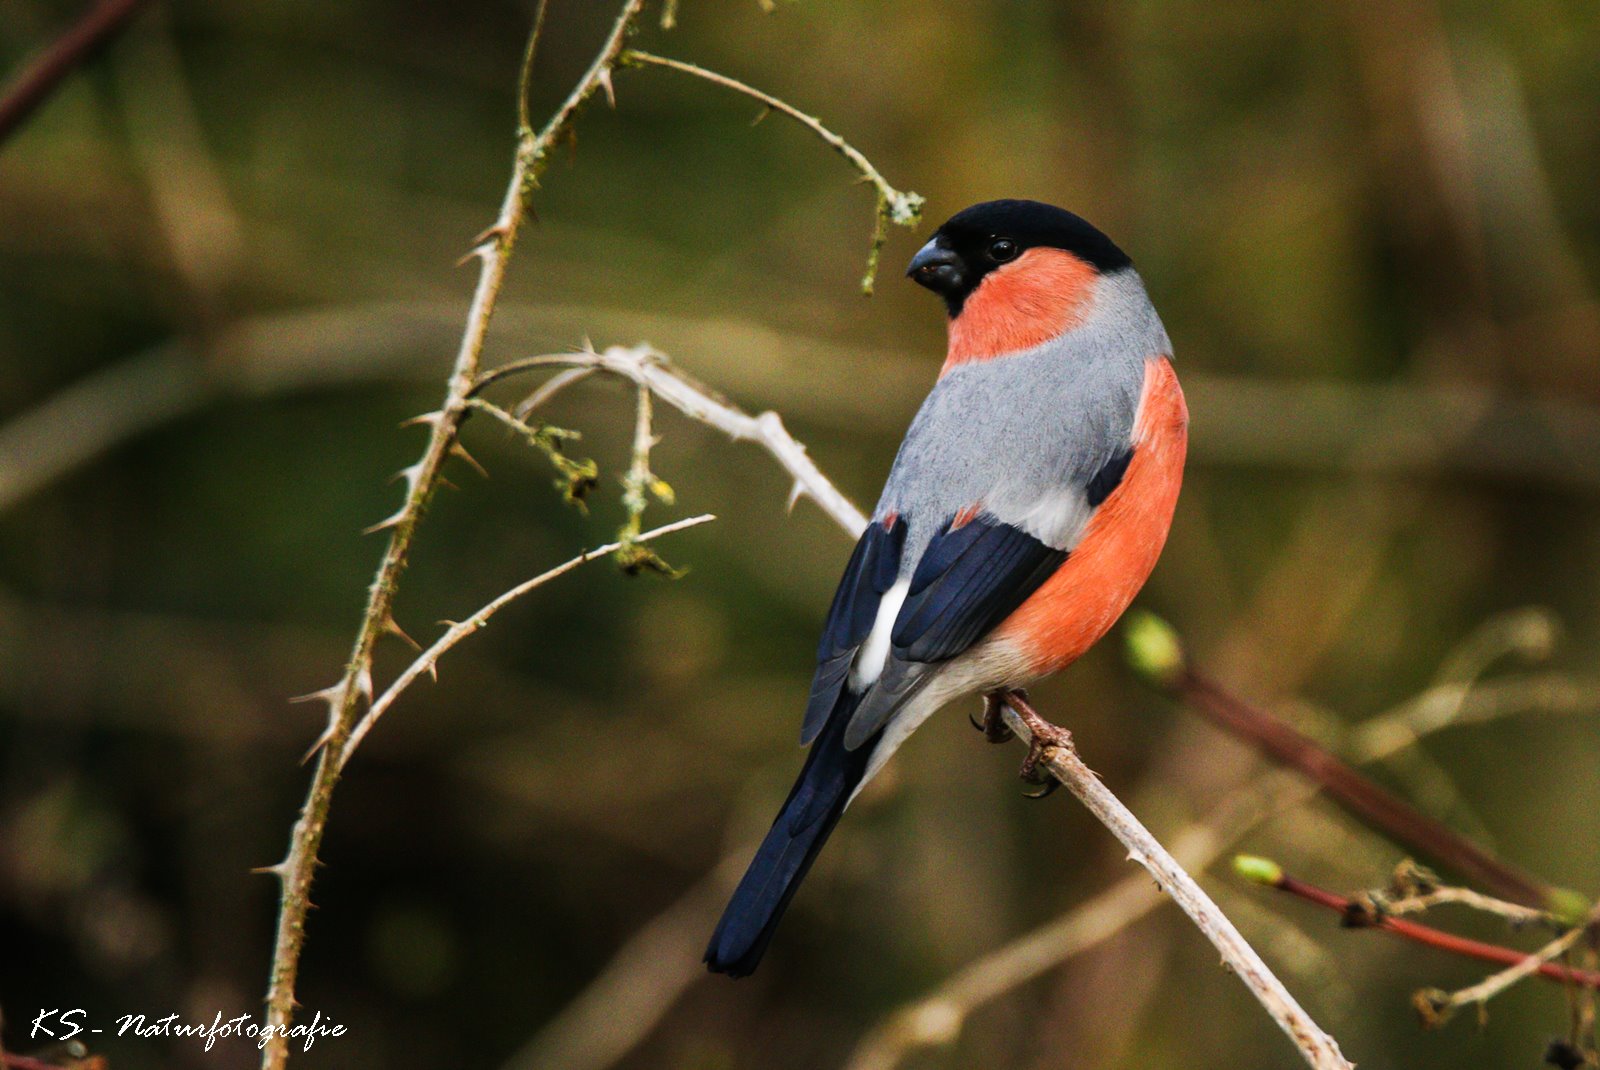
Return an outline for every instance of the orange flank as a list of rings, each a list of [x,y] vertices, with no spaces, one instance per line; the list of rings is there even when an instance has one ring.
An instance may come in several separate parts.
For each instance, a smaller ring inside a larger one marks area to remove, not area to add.
[[[1149,359],[1134,434],[1134,453],[1122,481],[1094,513],[1081,539],[1056,573],[996,628],[995,636],[1015,642],[1039,674],[1054,672],[1077,660],[1111,628],[1149,577],[1165,543],[1179,493],[1186,450],[1188,415],[1182,391],[1169,361],[1164,356]]]
[[[941,376],[960,364],[986,360],[1041,344],[1083,321],[1098,274],[1092,266],[1067,251],[1037,246],[1014,260],[989,272],[964,302],[961,313],[950,322],[948,352]]]

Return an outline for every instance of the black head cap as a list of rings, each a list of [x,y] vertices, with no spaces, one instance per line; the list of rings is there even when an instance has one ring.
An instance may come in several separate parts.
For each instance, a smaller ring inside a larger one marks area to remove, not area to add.
[[[982,202],[958,213],[941,226],[932,239],[913,259],[907,273],[914,280],[944,297],[952,317],[958,315],[965,300],[988,272],[1032,248],[1041,247],[1060,249],[1073,254],[1104,274],[1130,267],[1131,259],[1103,233],[1076,214],[1041,202],[1016,199]]]

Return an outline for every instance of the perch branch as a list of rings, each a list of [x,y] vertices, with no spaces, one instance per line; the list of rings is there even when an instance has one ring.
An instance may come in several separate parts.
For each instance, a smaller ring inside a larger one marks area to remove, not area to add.
[[[477,285],[440,409],[424,419],[430,433],[421,458],[402,472],[408,485],[402,506],[378,526],[391,532],[341,681],[320,694],[329,707],[329,720],[309,790],[292,832],[288,854],[273,870],[283,885],[267,997],[267,1022],[275,1034],[262,1053],[263,1070],[281,1070],[288,1058],[287,1036],[295,1005],[295,988],[316,861],[351,732],[357,725],[363,703],[372,699],[372,656],[378,640],[393,629],[392,603],[418,525],[469,408],[467,403],[480,366],[484,343],[519,230],[525,219],[528,194],[537,183],[553,146],[564,137],[582,106],[609,81],[629,31],[642,12],[645,0],[625,0],[596,58],[570,94],[540,132],[521,124],[511,177],[496,220],[473,251],[480,263]],[[526,100],[539,23],[536,19],[518,90],[518,102]]]
[[[341,769],[378,720],[423,673],[434,677],[439,659],[464,639],[485,627],[492,616],[511,602],[584,564],[617,551],[626,544],[619,540],[584,552],[562,564],[511,588],[487,603],[463,621],[450,623],[445,632],[429,647],[420,654],[371,705],[350,733],[339,759]],[[647,543],[657,538],[706,523],[714,519],[709,513],[664,525],[634,537],[636,543]]]
[[[1600,987],[1600,974],[1566,967],[1545,960],[1517,949],[1466,938],[1381,911],[1374,911],[1360,900],[1341,895],[1288,875],[1276,862],[1254,856],[1239,856],[1234,863],[1235,872],[1245,879],[1281,891],[1339,914],[1346,927],[1379,929],[1408,940],[1460,956],[1507,966],[1520,966],[1531,961],[1534,967],[1530,971],[1552,980],[1591,987]]]
[[[111,42],[147,4],[150,0],[102,0],[83,15],[80,20],[12,78],[0,93],[0,144],[5,141],[28,120],[70,74]]]
[[[1035,734],[1048,727],[1013,695],[1001,709],[1009,728],[1038,750],[1039,767],[1067,787],[1128,850],[1130,859],[1144,867],[1220,952],[1225,962],[1296,1046],[1311,1067],[1349,1070],[1352,1066],[1340,1052],[1337,1043],[1312,1020],[1228,919],[1187,872],[1080,759],[1066,734],[1058,729],[1036,741]]]
[[[472,390],[474,396],[497,381],[533,370],[551,368],[605,371],[627,378],[692,419],[722,431],[735,440],[753,442],[763,447],[794,479],[791,503],[802,495],[808,496],[853,537],[858,537],[868,519],[820,472],[802,445],[790,435],[775,411],[750,415],[677,369],[664,354],[643,345],[535,356],[509,362],[481,375]],[[551,397],[554,378],[518,409],[520,415],[525,415],[530,403],[541,403]]]
[[[1049,922],[972,961],[923,996],[903,1006],[866,1034],[846,1064],[847,1070],[895,1070],[915,1048],[954,1044],[974,1011],[1112,937],[1149,914],[1164,901],[1161,891],[1146,875],[1134,873]],[[1172,855],[1189,872],[1201,872],[1266,814],[1291,809],[1315,794],[1315,788],[1281,770],[1234,794],[1203,820],[1188,825],[1172,837]]]
[[[742,82],[691,63],[660,56],[638,50],[629,50],[622,56],[622,64],[656,66],[687,74],[754,99],[766,108],[784,115],[805,127],[851,164],[876,191],[876,211],[873,237],[866,270],[861,285],[863,294],[872,294],[881,250],[887,239],[889,223],[913,229],[920,221],[925,198],[913,191],[901,191],[890,185],[867,157],[812,116],[803,112],[782,100]]]

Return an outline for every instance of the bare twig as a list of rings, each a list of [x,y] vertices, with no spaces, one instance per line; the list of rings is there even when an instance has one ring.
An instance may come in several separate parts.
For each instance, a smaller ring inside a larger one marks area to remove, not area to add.
[[[1228,919],[1187,872],[1080,759],[1065,732],[1043,722],[1013,694],[1002,709],[1008,727],[1031,746],[1030,757],[1037,752],[1039,766],[1068,788],[1128,850],[1130,859],[1144,867],[1221,953],[1224,963],[1230,967],[1300,1051],[1308,1066],[1349,1070],[1352,1065],[1341,1055],[1337,1043],[1310,1018]]]
[[[1439,906],[1454,905],[1499,917],[1515,925],[1547,924],[1554,918],[1549,912],[1485,895],[1469,888],[1452,886],[1442,886],[1421,894],[1401,899],[1386,899],[1381,904],[1382,914],[1398,917],[1423,914]]]
[[[1484,894],[1473,889],[1442,884],[1435,873],[1406,858],[1395,869],[1388,888],[1366,892],[1361,904],[1372,914],[1398,917],[1425,913],[1439,906],[1454,905],[1497,917],[1514,927],[1541,925],[1556,929],[1564,928],[1576,919],[1559,917],[1548,911],[1529,907]]]
[[[1153,911],[1165,901],[1160,888],[1145,875],[1135,873],[1042,926],[969,963],[926,994],[900,1008],[864,1036],[846,1064],[847,1070],[894,1070],[914,1048],[952,1044],[958,1038],[972,1012],[1114,936]],[[1260,780],[1216,807],[1205,819],[1188,825],[1172,837],[1172,855],[1189,872],[1201,872],[1265,815],[1291,808],[1314,796],[1316,788],[1281,770]]]
[[[1129,626],[1141,630],[1145,656],[1134,658],[1134,665],[1145,678],[1186,701],[1220,727],[1257,747],[1261,752],[1317,781],[1343,808],[1399,842],[1486,885],[1507,898],[1534,907],[1557,908],[1570,898],[1492,855],[1452,829],[1385,790],[1322,745],[1258,707],[1237,696],[1190,664],[1175,633],[1159,619],[1144,614]]]
[[[11,79],[0,93],[0,144],[8,139],[73,71],[109,44],[147,4],[150,0],[102,0],[81,17],[72,27]]]
[[[616,552],[626,544],[619,540],[584,552],[562,564],[509,589],[486,604],[463,621],[451,622],[440,638],[418,656],[371,705],[348,735],[339,762],[341,769],[378,720],[422,674],[436,675],[436,666],[443,654],[469,636],[482,629],[493,615],[513,601],[586,563]],[[671,523],[632,537],[635,543],[648,543],[660,537],[703,524],[715,519],[709,513]]]
[[[831,518],[855,538],[866,527],[866,517],[827,479],[810,459],[804,446],[789,434],[776,412],[767,411],[753,417],[673,366],[666,356],[643,344],[632,348],[614,346],[598,352],[592,349],[572,353],[541,355],[513,361],[482,374],[473,388],[473,396],[500,380],[533,370],[549,368],[595,369],[626,377],[691,418],[725,432],[735,440],[755,442],[763,447],[794,479],[790,505],[802,495],[811,497]],[[529,400],[543,402],[553,394],[548,383]],[[519,408],[525,414],[528,403]]]
[[[1533,967],[1528,970],[1555,981],[1594,987],[1600,986],[1600,974],[1572,969],[1549,962],[1559,951],[1541,960],[1517,949],[1466,938],[1396,916],[1388,910],[1375,911],[1360,900],[1341,895],[1288,875],[1276,862],[1255,856],[1239,856],[1234,863],[1235,872],[1249,881],[1273,888],[1338,913],[1347,928],[1373,928],[1456,955],[1499,964],[1519,966],[1533,960]]]
[[[403,471],[408,488],[402,507],[378,526],[391,531],[342,679],[319,695],[329,707],[329,720],[308,795],[292,831],[288,855],[272,870],[281,880],[282,892],[267,999],[267,1022],[274,1030],[273,1039],[263,1047],[263,1070],[281,1070],[288,1058],[287,1034],[295,1004],[295,987],[316,860],[350,735],[357,724],[363,704],[372,700],[372,654],[379,639],[393,628],[392,603],[418,523],[456,439],[479,368],[483,346],[519,230],[523,224],[528,192],[535,186],[554,145],[565,136],[581,107],[609,81],[628,34],[643,10],[645,0],[626,0],[591,66],[553,116],[537,134],[522,124],[511,177],[496,221],[473,251],[481,263],[477,285],[441,408],[425,419],[430,435],[420,460]],[[539,26],[536,20],[518,90],[518,101],[525,101]]]
[[[1176,684],[1177,692],[1215,723],[1259,748],[1271,757],[1317,780],[1343,808],[1401,843],[1526,906],[1549,907],[1557,900],[1557,891],[1494,856],[1439,821],[1423,813],[1381,787],[1310,738],[1228,691],[1223,685],[1186,666]]]
[[[1600,988],[1600,978],[1588,973],[1555,966],[1553,960],[1569,952],[1600,919],[1599,906],[1581,924],[1562,934],[1531,954],[1522,957],[1512,965],[1476,984],[1451,993],[1430,989],[1417,993],[1413,1003],[1429,1026],[1441,1025],[1457,1010],[1464,1006],[1477,1005],[1482,1012],[1488,1001],[1522,980],[1533,975],[1550,976],[1547,970],[1554,969],[1562,972],[1561,980]]]
[[[623,56],[623,64],[651,65],[679,71],[747,96],[803,125],[850,163],[875,190],[877,195],[874,231],[866,269],[861,285],[863,294],[872,294],[880,253],[886,240],[890,223],[914,229],[920,221],[925,198],[913,191],[901,191],[892,186],[861,152],[826,127],[816,118],[773,96],[735,79],[690,63],[636,50],[628,50]]]

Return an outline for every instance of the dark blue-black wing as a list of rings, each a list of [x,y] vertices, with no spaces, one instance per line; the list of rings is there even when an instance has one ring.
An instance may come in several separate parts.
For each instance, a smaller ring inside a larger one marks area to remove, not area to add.
[[[957,526],[952,518],[932,539],[913,571],[908,593],[893,625],[889,656],[883,670],[854,713],[843,741],[851,749],[877,734],[893,713],[927,680],[929,667],[962,654],[1014,611],[1052,575],[1068,557],[1067,552],[1048,545],[1019,528],[981,514]]]
[[[801,742],[809,745],[822,730],[841,693],[856,652],[872,628],[882,596],[894,583],[899,571],[907,524],[900,518],[892,518],[888,525],[876,521],[870,524],[859,540],[840,581],[819,640],[816,671],[802,727]]]
[[[891,653],[894,658],[919,663],[938,663],[959,655],[1008,616],[1066,560],[1067,552],[1051,547],[1017,527],[981,515],[956,528],[948,522],[930,542],[913,573],[907,596],[891,632]]]

